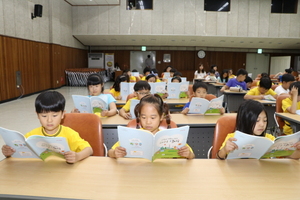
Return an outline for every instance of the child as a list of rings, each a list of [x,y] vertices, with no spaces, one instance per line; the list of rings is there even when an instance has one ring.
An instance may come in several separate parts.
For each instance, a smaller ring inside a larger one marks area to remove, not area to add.
[[[141,80],[145,81],[147,76],[151,73],[151,72],[150,68],[146,67],[143,71],[144,75],[145,76],[141,77]]]
[[[113,85],[111,90],[110,91],[110,92],[116,100],[121,100],[122,98],[122,96],[120,94],[120,88],[121,82],[129,82],[129,76],[127,75],[121,75],[117,77],[115,83]]]
[[[136,77],[132,76],[131,75],[131,71],[127,69],[123,71],[123,75],[128,75],[130,79],[130,82],[136,82]]]
[[[104,117],[115,116],[113,115],[117,114],[116,101],[111,94],[104,94],[102,93],[104,88],[104,83],[100,75],[95,73],[94,74],[90,74],[87,79],[87,85],[89,93],[88,97],[93,96],[97,96],[104,100],[107,104],[106,110],[104,110],[100,113],[94,113],[96,114],[100,117]],[[75,113],[79,113],[79,110],[75,108],[70,112]]]
[[[208,90],[206,83],[200,82],[195,82],[193,86],[193,97],[205,98],[207,94],[207,90]],[[190,102],[189,102],[185,104],[181,113],[186,115],[189,111]],[[223,114],[225,113],[225,109],[224,108],[220,108],[220,113]]]
[[[246,86],[247,86],[247,90],[250,90],[252,86],[253,81],[251,77],[247,76],[245,80]]]
[[[157,79],[155,75],[154,74],[150,74],[146,77],[146,81],[151,83],[155,83]]]
[[[289,90],[290,84],[294,82],[295,80],[294,76],[290,74],[283,74],[281,80],[282,78],[282,84],[277,87],[276,86],[275,92],[278,94],[276,95],[287,94],[289,93]]]
[[[167,66],[164,70],[162,74],[161,75],[162,78],[164,78],[164,72],[170,72],[170,70],[174,67],[170,66]]]
[[[142,129],[147,130],[155,134],[159,131],[159,127],[161,122],[165,117],[168,124],[170,124],[170,118],[168,104],[164,103],[160,96],[156,94],[152,95],[149,95],[145,96],[141,99],[139,104],[135,107],[135,114],[137,117],[136,122],[137,120],[137,124],[139,124],[139,122]],[[119,142],[117,142],[109,151],[108,156],[114,158],[120,158],[126,156],[126,149],[120,146]],[[190,159],[194,158],[195,156],[191,148],[187,145],[182,147],[181,147],[178,152],[179,155],[185,158]],[[138,125],[137,126],[137,128],[140,128]]]
[[[232,69],[228,69],[228,75],[229,79],[235,78],[235,74],[234,76]]]
[[[218,71],[217,70],[217,65],[212,65],[211,67],[211,71],[212,69],[216,72],[214,73],[216,77],[216,78],[220,77],[220,75]],[[210,75],[210,72],[207,74]]]
[[[221,74],[221,75],[218,80],[220,81],[217,83],[222,84],[226,84],[227,83],[229,78],[228,71],[229,70],[223,70]]]
[[[270,138],[272,141],[276,138],[272,135],[265,132],[267,127],[268,122],[267,113],[264,105],[257,101],[252,100],[248,100],[243,102],[240,106],[238,110],[236,121],[236,130],[240,131],[247,134],[256,136]],[[238,140],[234,138],[234,133],[229,133],[223,143],[221,147],[216,156],[217,158],[222,160],[226,159],[228,153],[238,148],[240,148],[233,142]],[[297,149],[289,158],[300,158],[300,142],[298,142],[294,145]]]
[[[204,67],[202,63],[199,64],[199,69],[195,71],[194,75],[194,79],[204,79],[206,77],[206,73],[204,69]]]
[[[34,129],[25,135],[26,138],[33,135],[47,136],[50,137],[64,137],[66,138],[70,148],[69,152],[63,153],[67,163],[74,163],[92,155],[93,151],[89,143],[81,138],[79,134],[75,131],[68,127],[60,125],[61,121],[64,117],[65,110],[65,99],[61,93],[54,91],[45,91],[37,96],[35,103],[35,107],[38,118],[42,126],[38,128]],[[2,148],[2,152],[4,156],[9,157],[15,153],[15,149],[5,144]]]
[[[131,119],[130,111],[130,107],[131,101],[133,99],[137,99],[139,100],[146,95],[150,94],[151,87],[147,81],[139,81],[135,83],[134,88],[134,93],[136,97],[128,100],[125,105],[121,108],[119,112],[120,116],[121,116],[126,119]]]
[[[171,80],[172,83],[181,83],[182,81],[180,77],[176,76],[174,76]],[[188,92],[186,92],[182,91],[181,93],[180,91],[179,98],[187,98],[188,96]]]
[[[271,79],[267,77],[262,77],[260,81],[260,82],[259,86],[254,88],[247,92],[247,93],[244,97],[244,99],[261,99],[261,100],[265,98],[265,95],[270,95],[274,97],[275,99],[277,98],[277,94],[271,89],[272,83]]]
[[[215,74],[215,70],[213,69],[211,69],[209,75],[204,79],[207,81],[213,81],[217,82],[218,80],[218,79]]]
[[[290,84],[289,91],[290,89],[290,94],[291,96],[283,100],[282,101],[282,108],[284,113],[290,113],[295,114],[297,109],[298,111],[300,108],[300,93],[299,95],[300,87],[300,82],[292,82],[294,83]],[[291,128],[289,123],[286,121],[285,120],[285,124],[283,127],[283,133],[287,135],[292,134],[293,132],[292,128]]]
[[[220,91],[223,92],[231,87],[238,87],[244,90],[247,90],[247,87],[245,82],[244,81],[248,73],[247,72],[245,69],[239,69],[237,72],[237,77],[235,78],[230,79],[226,84],[226,85],[223,86]]]

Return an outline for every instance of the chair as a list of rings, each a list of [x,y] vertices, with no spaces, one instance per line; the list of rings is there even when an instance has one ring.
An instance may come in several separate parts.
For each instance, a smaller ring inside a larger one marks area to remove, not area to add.
[[[104,141],[102,133],[102,124],[100,119],[97,115],[89,113],[65,113],[63,121],[62,119],[61,125],[63,125],[71,128],[77,132],[78,132],[81,137],[82,138],[87,141],[88,141],[91,146],[93,150],[93,156],[106,156],[107,150]]]
[[[129,99],[136,97],[135,94],[136,93],[132,93],[128,95],[126,99],[126,103]]]
[[[251,89],[253,87],[257,87],[257,82],[260,80],[255,80],[257,79],[253,80],[252,84],[251,85]]]
[[[208,158],[216,158],[216,154],[219,150],[226,137],[228,133],[232,133],[235,131],[236,123],[236,115],[226,115],[228,116],[223,116],[220,118],[218,120],[215,127],[214,134],[213,143],[208,153]],[[210,155],[211,152],[211,157]]]
[[[137,124],[136,119],[132,119],[127,125],[127,127],[134,128],[136,128]],[[161,123],[160,124],[159,128],[160,130],[165,129],[167,129],[168,125],[167,124],[166,119],[163,119]],[[177,124],[171,120],[170,125],[171,128],[177,128]]]
[[[287,98],[291,96],[288,94],[281,94],[283,95],[279,95],[276,100],[276,108],[275,110],[274,117],[276,125],[275,132],[276,135],[275,136],[281,135],[283,132],[282,133],[283,127],[285,124],[284,120],[280,117],[277,116],[276,113],[280,113],[283,112],[282,107],[282,100],[286,99]]]

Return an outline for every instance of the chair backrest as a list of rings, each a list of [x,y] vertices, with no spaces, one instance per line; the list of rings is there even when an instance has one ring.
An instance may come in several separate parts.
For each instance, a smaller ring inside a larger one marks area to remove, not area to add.
[[[283,95],[279,95],[276,100],[276,107],[275,112],[278,113],[283,112],[282,107],[282,100],[283,100],[291,96],[288,94],[281,94]],[[276,120],[278,125],[280,129],[282,129],[285,123],[284,122],[281,117],[276,116]]]
[[[136,119],[132,119],[127,125],[127,127],[134,128],[136,128],[137,124]],[[163,119],[159,127],[159,129],[167,129],[168,126],[166,121],[167,120]],[[170,123],[170,127],[173,128],[177,128],[177,124],[171,120]]]
[[[216,154],[219,150],[227,135],[227,134],[232,133],[235,131],[236,123],[236,115],[226,115],[228,116],[223,116],[220,118],[218,120],[215,127],[214,134],[213,142],[212,147],[211,154],[211,158],[216,158]]]
[[[128,95],[126,101],[126,102],[130,99],[135,97],[135,93],[132,93]]]
[[[102,124],[100,119],[97,115],[89,113],[65,113],[63,121],[62,119],[61,125],[63,125],[71,128],[77,132],[79,133],[80,137],[89,142],[93,150],[93,156],[105,156],[105,152],[103,143],[104,141],[102,131]]]

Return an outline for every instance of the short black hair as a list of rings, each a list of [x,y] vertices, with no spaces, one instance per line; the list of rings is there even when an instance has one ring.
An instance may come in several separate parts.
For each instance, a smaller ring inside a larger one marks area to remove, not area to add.
[[[282,82],[286,82],[295,81],[295,79],[293,75],[288,73],[289,74],[286,74],[282,75]]]
[[[150,84],[146,81],[139,81],[135,83],[134,87],[134,91],[136,92],[142,90],[149,90],[150,92],[151,88]]]
[[[272,82],[270,78],[266,77],[263,77],[260,79],[259,86],[260,87],[267,89],[267,90],[271,88],[272,86]]]
[[[57,112],[62,111],[62,113],[65,109],[65,100],[64,96],[60,93],[56,91],[45,91],[38,95],[35,101],[35,108],[37,113]]]
[[[264,72],[262,74],[261,72],[261,77],[269,77],[269,74]]]
[[[300,91],[299,93],[300,89],[300,82],[298,81],[296,82],[294,82],[290,84],[289,90],[291,91],[293,87],[297,88],[298,90],[298,96],[300,96]]]
[[[145,67],[143,71],[143,74],[146,74],[146,72],[151,72],[150,68],[149,67]]]
[[[133,69],[132,72],[139,72],[135,69]]]
[[[285,68],[285,72],[289,74],[293,73],[292,72],[292,69],[291,68],[287,68],[286,70]]]
[[[96,85],[100,84],[102,85],[102,89],[101,93],[104,89],[104,82],[102,78],[99,74],[95,73],[91,74],[90,74],[87,79],[87,87],[89,87],[91,85]]]
[[[193,92],[197,92],[195,91],[199,88],[203,88],[207,90],[206,91],[208,90],[207,84],[202,82],[195,82],[193,85]]]
[[[173,81],[174,80],[179,80],[177,81],[182,82],[181,78],[176,76],[172,78],[171,81],[172,83]]]
[[[246,79],[244,80],[247,84],[249,82],[253,82],[253,79],[251,77],[247,76],[246,75]]]
[[[178,71],[176,71],[176,73],[175,71],[173,76],[175,77],[176,76],[181,77],[182,75],[182,73]]]
[[[175,73],[177,70],[174,68],[173,68],[169,71]]]
[[[156,76],[154,74],[150,74],[146,76],[146,78],[147,82],[150,78],[154,77],[156,81]]]
[[[210,73],[213,74],[215,74],[215,70],[214,69],[210,69]]]
[[[246,75],[247,77],[248,73],[245,69],[240,69],[237,71],[237,75],[236,76],[242,75]]]
[[[115,82],[114,83],[112,87],[113,89],[114,87],[115,91],[120,92],[120,83],[123,82],[130,82],[130,78],[127,74],[125,75],[121,75],[117,77]]]

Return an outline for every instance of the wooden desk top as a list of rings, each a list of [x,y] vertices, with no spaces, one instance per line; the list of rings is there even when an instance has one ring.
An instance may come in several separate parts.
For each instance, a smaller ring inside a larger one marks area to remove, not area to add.
[[[276,115],[282,118],[293,122],[298,123],[300,124],[300,115],[288,113],[276,113]]]
[[[52,159],[45,162],[41,161],[9,158],[0,162],[0,197],[11,195],[15,197],[19,195],[23,196],[32,196],[56,198],[99,199],[170,199],[174,200],[181,199],[298,199],[300,194],[299,188],[300,170],[300,164],[298,160],[286,159],[269,159],[265,160],[249,159],[218,160],[214,159],[195,159],[191,160],[181,159],[165,159],[157,160],[152,163],[147,160],[141,159],[132,159],[128,158],[116,159],[105,157],[90,157],[75,164],[66,164],[64,161]]]

